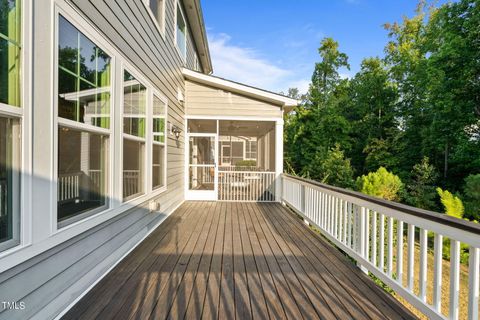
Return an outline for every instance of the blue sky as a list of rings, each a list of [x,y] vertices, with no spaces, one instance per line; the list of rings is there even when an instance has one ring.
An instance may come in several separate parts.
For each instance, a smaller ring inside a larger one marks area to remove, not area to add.
[[[387,22],[400,21],[404,15],[412,17],[418,1],[414,0],[239,0],[203,0],[202,4],[209,41],[215,75],[277,92],[286,90],[290,87],[296,87],[303,91],[307,90],[315,62],[319,61],[318,48],[322,37],[331,36],[340,43],[340,49],[349,56],[351,70],[341,70],[342,76],[350,77],[358,71],[363,58],[371,56],[383,56],[383,49],[388,39],[387,34],[382,25]]]

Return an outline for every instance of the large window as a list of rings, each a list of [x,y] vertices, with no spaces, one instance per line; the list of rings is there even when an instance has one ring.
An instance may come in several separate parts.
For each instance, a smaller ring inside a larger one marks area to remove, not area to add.
[[[145,170],[144,165],[145,153],[146,115],[147,93],[146,87],[135,78],[132,74],[125,70],[123,88],[124,88],[123,101],[123,197],[125,201],[131,199],[144,193],[144,180]]]
[[[21,31],[21,0],[0,0],[0,251],[16,245],[20,243],[20,184],[21,158],[20,154],[21,138],[21,127],[23,111],[21,103],[21,52],[22,48]]]
[[[152,188],[154,189],[166,186],[165,185],[165,161],[166,127],[165,122],[166,108],[166,104],[161,99],[154,95],[153,98],[153,127],[152,125],[153,131],[153,142],[152,150],[153,154],[152,159]]]
[[[104,209],[108,207],[108,190],[110,119],[111,90],[110,86],[111,76],[111,59],[109,55],[63,17],[59,16],[58,26],[59,32],[58,57],[58,151],[57,216],[58,222],[69,223]]]
[[[177,1],[176,14],[176,44],[179,51],[183,59],[186,60],[186,31],[187,33],[186,22],[179,1]]]

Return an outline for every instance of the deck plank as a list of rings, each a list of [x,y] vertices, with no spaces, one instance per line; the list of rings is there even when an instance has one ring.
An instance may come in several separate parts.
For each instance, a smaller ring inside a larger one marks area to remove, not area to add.
[[[241,203],[237,203],[237,213],[236,217],[238,221],[238,225],[245,266],[245,272],[247,279],[251,310],[253,319],[268,319],[268,311],[264,294],[264,292],[255,260],[250,241],[244,218],[244,212],[245,208]]]
[[[414,319],[413,315],[391,296],[387,294],[365,275],[339,251],[317,234],[304,225],[289,209],[274,203],[268,204],[232,202],[187,202],[178,209],[72,308],[63,319],[222,319]]]

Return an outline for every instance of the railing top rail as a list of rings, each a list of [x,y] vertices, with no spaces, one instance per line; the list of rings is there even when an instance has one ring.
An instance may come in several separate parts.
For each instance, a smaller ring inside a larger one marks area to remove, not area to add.
[[[459,229],[463,231],[467,231],[475,234],[480,235],[480,224],[460,219],[436,212],[422,209],[370,196],[362,193],[341,188],[328,185],[312,180],[287,174],[283,174],[283,177],[319,187],[331,191],[353,197],[366,201],[391,209],[407,214],[442,224]]]
[[[260,174],[275,174],[275,172],[271,171],[220,171],[223,175],[224,173],[231,174],[253,174],[251,175]]]

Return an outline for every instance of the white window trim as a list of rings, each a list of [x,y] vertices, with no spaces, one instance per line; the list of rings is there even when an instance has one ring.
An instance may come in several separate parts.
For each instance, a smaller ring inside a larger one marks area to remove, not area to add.
[[[188,34],[189,36],[187,21],[184,14],[183,9],[179,1],[180,0],[176,0],[175,2],[174,13],[174,45],[176,49],[184,64],[186,64],[188,53],[187,42],[188,44]],[[177,44],[177,12],[178,12],[177,8],[179,8],[183,19],[185,24],[185,54],[181,51]]]
[[[33,19],[32,12],[32,1],[20,0],[21,12],[21,20],[20,24],[21,32],[20,98],[20,107],[14,107],[6,104],[0,103],[0,116],[4,116],[12,118],[18,119],[20,127],[20,136],[19,149],[20,159],[17,159],[20,172],[17,183],[20,194],[13,196],[15,208],[13,214],[14,234],[12,239],[0,243],[0,258],[11,254],[31,244],[32,240],[32,221],[31,198],[32,170],[32,164],[31,153],[32,145],[31,134],[32,130],[31,119],[32,114],[31,91],[32,72],[31,67],[31,59],[30,54],[31,50],[32,36],[31,27]]]
[[[116,59],[115,51],[102,38],[95,29],[91,27],[89,23],[85,23],[82,17],[57,5],[55,6],[54,23],[54,44],[53,63],[54,73],[53,96],[53,115],[54,119],[53,124],[53,148],[54,152],[53,173],[53,190],[52,195],[53,213],[51,222],[52,234],[54,234],[68,226],[81,222],[90,217],[102,214],[111,210],[113,205],[112,196],[113,176],[114,142],[114,124],[110,122],[110,128],[107,129],[63,118],[58,116],[58,78],[59,80],[58,67],[59,21],[61,15],[79,31],[102,49],[111,59],[110,63],[111,69],[110,79],[111,83],[110,90],[111,97],[110,114],[109,114],[112,119],[114,108],[115,84],[115,71]],[[109,165],[106,172],[107,177],[105,194],[106,200],[104,206],[90,210],[60,222],[58,220],[58,205],[57,207],[58,196],[58,130],[60,126],[66,126],[70,128],[96,134],[107,135],[109,140],[108,153],[108,161]]]
[[[164,155],[163,182],[163,186],[154,187],[150,181],[150,187],[154,190],[159,192],[163,192],[167,190],[167,174],[168,158],[167,160],[168,152],[167,154],[168,142],[167,128],[168,118],[168,101],[167,97],[163,95],[155,89],[152,89],[152,108],[150,108],[151,112],[150,117],[152,124],[154,118],[163,118],[161,117],[155,117],[153,114],[153,97],[155,97],[162,101],[165,105],[164,116],[164,142],[162,143],[154,140],[154,136],[153,127],[150,132],[151,136],[150,138],[151,144],[161,145],[164,146]],[[152,171],[153,163],[153,146],[149,146],[152,147],[151,158],[149,163]]]
[[[157,29],[161,35],[163,39],[164,40],[165,40],[166,28],[166,6],[165,2],[168,0],[162,0],[162,4],[161,8],[162,12],[162,17],[163,21],[160,23],[155,16],[150,7],[149,0],[142,0],[142,2],[148,13],[150,17],[153,21]]]

